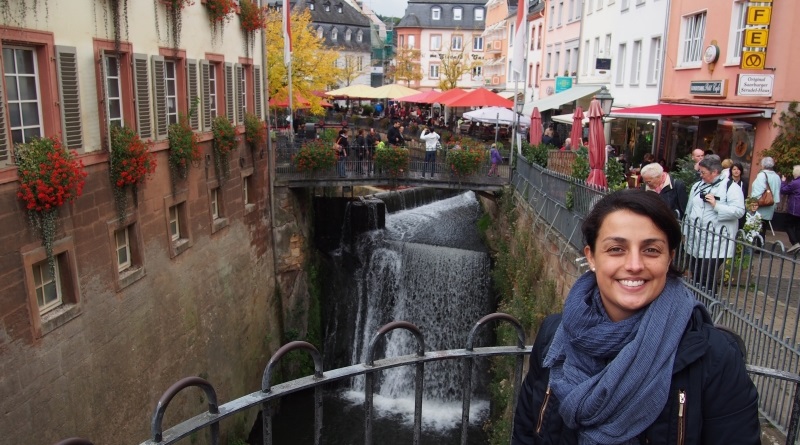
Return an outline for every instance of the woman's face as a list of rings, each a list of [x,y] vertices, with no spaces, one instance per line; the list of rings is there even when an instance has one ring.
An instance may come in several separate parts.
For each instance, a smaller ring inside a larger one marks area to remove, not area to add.
[[[732,177],[737,178],[739,178],[740,177],[742,173],[740,169],[736,166],[732,166],[730,170]]]
[[[660,295],[665,286],[668,269],[674,253],[670,251],[666,234],[654,224],[650,218],[625,210],[617,210],[607,215],[600,228],[593,253],[587,245],[584,252],[592,269],[595,273],[603,305],[611,320],[615,322],[625,319],[646,307]]]

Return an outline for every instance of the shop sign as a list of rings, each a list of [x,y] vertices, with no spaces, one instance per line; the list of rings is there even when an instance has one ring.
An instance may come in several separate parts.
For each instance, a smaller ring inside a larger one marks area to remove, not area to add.
[[[740,60],[740,68],[747,70],[763,70],[765,66],[767,43],[769,39],[769,27],[771,23],[772,7],[772,0],[759,1],[770,6],[747,6],[746,22]]]
[[[773,95],[774,79],[774,74],[739,74],[738,78],[737,93],[738,96],[759,96],[770,97]]]
[[[690,94],[700,96],[725,97],[727,93],[727,82],[724,78],[723,80],[693,81],[690,84]]]
[[[568,90],[568,89],[572,88],[573,84],[573,77],[567,77],[557,76],[555,79],[555,93],[557,93]]]

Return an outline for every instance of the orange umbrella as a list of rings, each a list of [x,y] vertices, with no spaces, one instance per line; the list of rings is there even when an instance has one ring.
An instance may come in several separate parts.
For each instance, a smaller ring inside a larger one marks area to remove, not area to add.
[[[573,150],[577,150],[580,146],[582,142],[583,132],[583,120],[585,116],[581,107],[577,106],[573,114],[573,120],[572,129],[570,135],[571,142]]]
[[[538,107],[534,107],[531,117],[530,134],[530,145],[537,145],[541,144],[542,140],[542,122],[540,113]]]
[[[605,161],[605,142],[603,114],[600,103],[597,99],[593,99],[590,104],[589,111],[589,155],[590,173],[586,183],[600,187],[607,187],[607,180],[603,170]]]
[[[479,88],[454,99],[449,100],[437,100],[440,102],[451,107],[489,106],[495,106],[513,109],[514,103],[510,100],[503,98],[503,97],[484,88]]]

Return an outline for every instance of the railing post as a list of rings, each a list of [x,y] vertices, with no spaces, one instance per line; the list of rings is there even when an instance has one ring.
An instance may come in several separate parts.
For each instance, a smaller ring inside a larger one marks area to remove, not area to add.
[[[203,390],[208,400],[208,413],[211,415],[218,415],[219,413],[216,393],[212,385],[206,380],[199,377],[186,377],[175,383],[166,390],[159,400],[151,422],[151,427],[152,441],[159,444],[163,439],[163,431],[162,424],[164,415],[169,404],[174,397],[183,389],[194,386],[199,387]],[[210,427],[211,441],[211,445],[217,445],[219,440],[219,422],[213,422]]]
[[[509,322],[515,330],[517,334],[517,346],[520,350],[525,348],[525,334],[520,322],[514,317],[508,314],[502,313],[495,313],[484,316],[475,324],[468,334],[467,343],[465,349],[468,353],[474,351],[474,343],[477,336],[478,330],[491,321],[498,320],[503,320]],[[467,357],[465,361],[464,377],[462,403],[462,420],[461,445],[466,445],[467,439],[469,420],[469,413],[471,402],[471,397],[472,369],[474,361],[473,357]],[[516,362],[513,397],[512,416],[515,411],[521,380],[524,356],[518,355]]]
[[[424,337],[418,327],[411,323],[406,321],[394,321],[383,326],[378,330],[369,343],[365,365],[367,367],[374,367],[374,358],[378,341],[382,338],[389,332],[396,329],[405,329],[413,334],[417,342],[417,357],[424,357],[425,353]],[[415,382],[415,398],[414,435],[413,443],[416,445],[420,444],[421,434],[421,424],[422,388],[424,373],[424,364],[420,362],[415,365],[416,369]],[[365,382],[365,445],[372,445],[372,423],[373,411],[374,377],[372,372],[367,372]]]
[[[304,349],[310,352],[314,363],[315,370],[314,379],[319,379],[323,378],[323,366],[322,357],[318,350],[310,343],[302,341],[293,341],[279,348],[271,358],[266,367],[262,379],[262,393],[269,393],[271,390],[271,377],[280,359],[286,354],[296,349]],[[314,399],[315,408],[314,441],[315,445],[319,445],[321,441],[322,424],[323,420],[322,399],[322,389],[319,385],[315,386]],[[271,408],[268,402],[262,404],[262,432],[267,444],[272,445],[272,417]]]

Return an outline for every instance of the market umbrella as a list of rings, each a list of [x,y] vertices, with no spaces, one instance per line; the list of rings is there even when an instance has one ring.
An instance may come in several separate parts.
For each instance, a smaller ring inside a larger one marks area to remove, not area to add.
[[[285,89],[270,98],[268,103],[270,107],[285,108],[289,108],[288,94]],[[295,92],[293,101],[292,105],[294,109],[299,109],[310,108],[311,103],[300,94]]]
[[[607,187],[607,180],[603,170],[606,156],[605,151],[605,143],[603,114],[600,103],[597,99],[593,99],[590,104],[589,109],[589,156],[590,172],[587,181],[588,184],[600,187]]]
[[[582,143],[583,133],[583,121],[585,116],[581,107],[577,106],[572,116],[573,120],[572,125],[572,129],[570,135],[573,150],[577,150],[578,146],[579,148]]]
[[[433,103],[443,103],[446,101],[465,95],[468,92],[460,88],[453,88],[442,93],[437,97],[435,99]]]
[[[395,100],[407,96],[419,93],[419,91],[397,84],[388,84],[374,89],[367,98],[380,99],[388,99]]]
[[[514,112],[509,109],[501,107],[485,107],[480,109],[467,112],[462,115],[465,118],[485,123],[495,124],[496,123],[507,125],[512,125],[515,119]],[[519,115],[520,119],[520,125],[524,127],[528,126],[527,122],[521,120],[522,115]]]
[[[531,117],[530,132],[530,145],[537,145],[541,144],[542,140],[542,124],[541,115],[538,109],[538,107],[534,107]]]
[[[430,90],[431,91],[427,91],[398,98],[397,101],[401,102],[420,103],[424,103],[429,104],[434,102],[431,100],[437,97],[442,94],[442,92]]]
[[[352,85],[334,90],[326,92],[326,96],[331,97],[360,98],[371,98],[375,88],[367,85],[360,84],[358,85]]]
[[[451,100],[439,101],[447,106],[454,107],[487,106],[496,106],[511,109],[514,107],[514,103],[510,100],[506,99],[491,91],[484,88],[479,88],[466,94]]]

